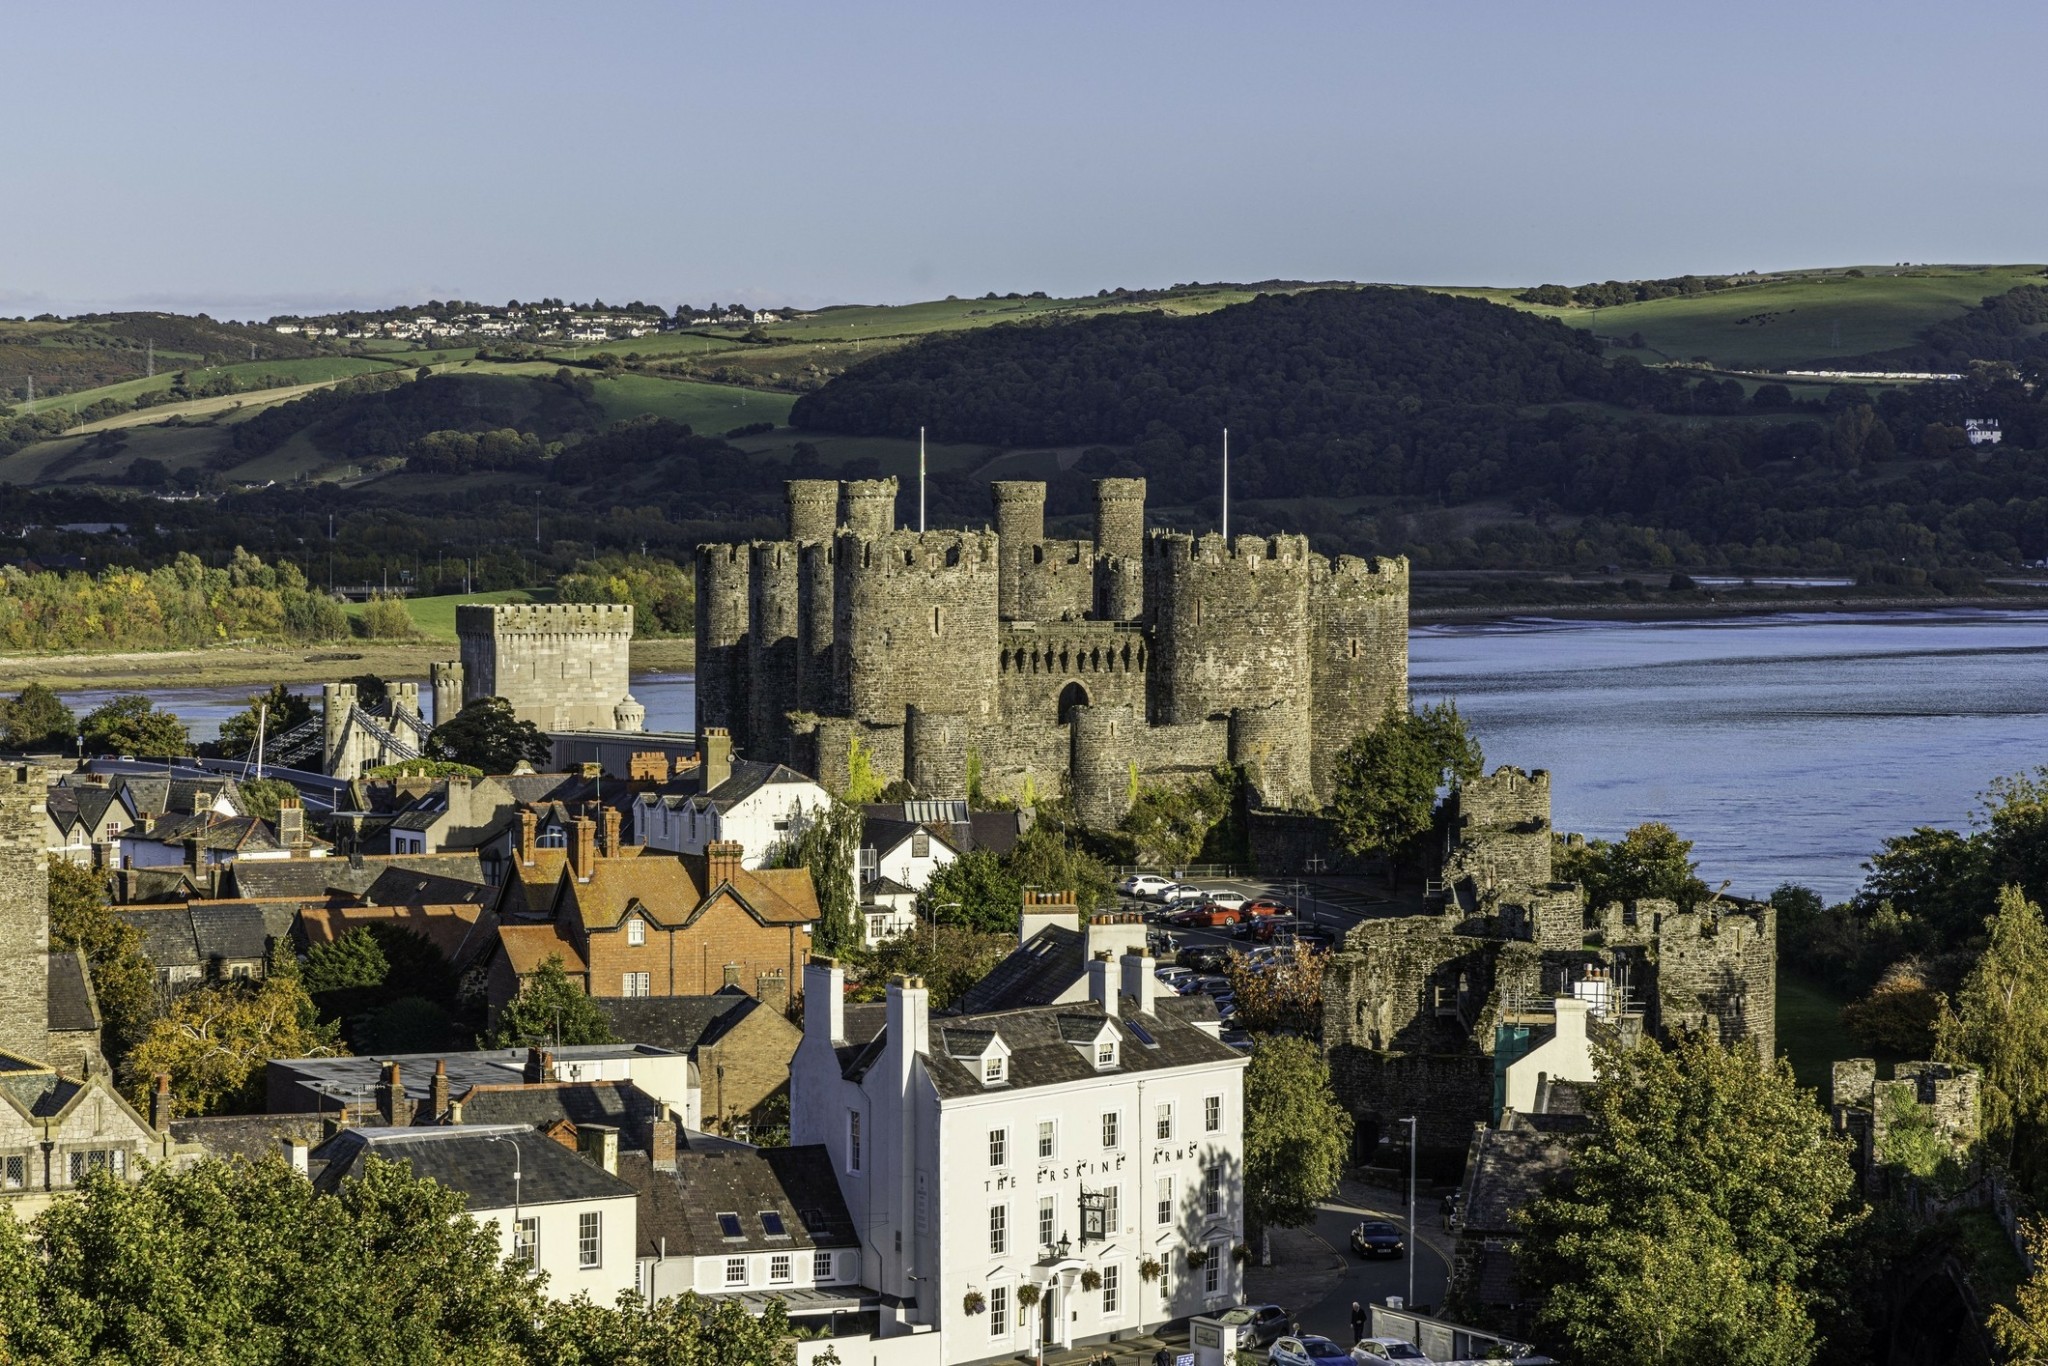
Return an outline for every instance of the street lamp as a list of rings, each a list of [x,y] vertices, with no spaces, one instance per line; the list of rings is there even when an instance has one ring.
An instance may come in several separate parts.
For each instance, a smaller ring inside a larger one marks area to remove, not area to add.
[[[1418,1253],[1416,1199],[1417,1118],[1411,1115],[1398,1121],[1407,1125],[1409,1130],[1410,1174],[1407,1206],[1408,1240],[1407,1257],[1408,1282],[1407,1297],[1404,1307],[1413,1313],[1415,1300],[1415,1266]]]
[[[936,954],[936,934],[938,919],[938,912],[945,909],[963,910],[962,903],[956,902],[936,903],[932,908],[931,922],[932,938],[932,952]]]
[[[515,1156],[514,1185],[514,1209],[513,1246],[516,1254],[520,1247],[522,1233],[521,1224],[521,1184],[523,1173],[523,1155],[516,1140],[508,1135],[494,1134],[486,1136],[487,1141],[508,1143],[513,1147]],[[537,1261],[537,1247],[531,1250],[533,1261]],[[529,1269],[534,1269],[530,1264]]]

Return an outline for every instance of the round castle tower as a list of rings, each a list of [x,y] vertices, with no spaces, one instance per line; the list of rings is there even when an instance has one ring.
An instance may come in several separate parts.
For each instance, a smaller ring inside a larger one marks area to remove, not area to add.
[[[857,538],[871,540],[891,534],[895,530],[898,481],[894,476],[883,479],[848,481],[842,485],[842,523],[845,530]]]
[[[1047,487],[1042,481],[993,481],[990,486],[1000,547],[998,609],[1003,620],[1017,620],[1022,618],[1021,568],[1027,548],[1045,540],[1044,513]]]

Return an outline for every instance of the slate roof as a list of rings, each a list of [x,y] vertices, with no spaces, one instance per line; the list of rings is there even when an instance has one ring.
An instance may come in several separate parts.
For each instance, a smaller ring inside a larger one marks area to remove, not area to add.
[[[1567,1170],[1568,1147],[1558,1136],[1520,1129],[1476,1131],[1471,1152],[1462,1217],[1466,1233],[1513,1234],[1511,1215],[1534,1199],[1550,1181]]]
[[[120,838],[171,846],[182,847],[188,839],[196,839],[204,850],[244,853],[277,851],[281,849],[268,823],[258,818],[245,816],[225,817],[210,813],[164,814],[146,828],[130,828]]]
[[[526,1207],[572,1201],[633,1196],[634,1188],[554,1142],[518,1125],[464,1126],[347,1129],[321,1145],[312,1155],[327,1165],[314,1180],[315,1187],[332,1193],[367,1155],[407,1163],[416,1177],[430,1178],[467,1196],[470,1210],[511,1208],[515,1198],[514,1171],[521,1173],[515,1196]],[[506,1138],[517,1143],[517,1158],[507,1147]]]
[[[989,973],[962,993],[956,1004],[957,1013],[976,1013],[1050,1004],[1069,989],[1085,974],[1085,935],[1080,929],[1060,926],[1044,927],[995,965]]]
[[[1117,1075],[1129,1075],[1222,1061],[1244,1063],[1244,1056],[1201,1029],[1170,1014],[1139,1015],[1131,998],[1120,998],[1120,1015],[1112,1020],[1093,1000],[931,1020],[932,1049],[926,1056],[926,1070],[941,1100],[986,1094],[992,1089],[1016,1090],[1063,1085],[1104,1075],[1094,1065],[1092,1044],[1107,1022],[1119,1040]],[[971,1063],[980,1050],[956,1058],[942,1041],[957,1031],[995,1032],[1009,1049],[1007,1080],[1000,1089],[987,1087]],[[842,1072],[849,1080],[859,1080],[886,1047],[886,1030],[865,1046]]]
[[[300,1104],[358,1107],[372,1105],[386,1064],[399,1063],[407,1100],[417,1106],[430,1101],[436,1064],[445,1066],[451,1098],[460,1098],[476,1086],[508,1086],[521,1084],[528,1056],[528,1048],[511,1048],[438,1053],[358,1055],[273,1060],[266,1066],[269,1091],[274,1100],[300,1092]],[[625,1059],[666,1055],[668,1051],[634,1044],[574,1045],[550,1050],[558,1061]]]
[[[115,909],[114,917],[138,931],[142,939],[142,951],[158,969],[200,966],[204,961],[199,955],[189,913],[184,904],[170,904],[148,909]]]
[[[597,998],[596,1002],[618,1036],[685,1054],[702,1044],[715,1042],[761,1003],[737,987],[727,987],[712,995],[628,998]]]
[[[564,1120],[579,1126],[590,1124],[628,1126],[654,1117],[660,1105],[630,1081],[601,1081],[588,1083],[482,1084],[452,1098],[461,1102],[462,1125],[520,1125],[534,1129]]]
[[[48,956],[48,999],[47,1016],[48,1028],[54,1032],[96,1032],[101,1025],[81,951],[75,949],[70,951],[51,951]]]
[[[141,818],[191,812],[194,798],[202,792],[212,801],[225,790],[230,793],[232,803],[238,811],[243,810],[238,789],[232,778],[203,779],[121,774],[115,776],[110,785],[124,794],[126,804]]]
[[[366,903],[381,906],[449,905],[463,903],[480,906],[491,900],[493,889],[485,884],[428,870],[416,870],[399,867],[386,867],[360,895]]]
[[[656,1172],[643,1152],[622,1153],[620,1175],[639,1191],[638,1250],[640,1255],[678,1254],[696,1257],[858,1246],[851,1219],[838,1186],[828,1151],[822,1144],[764,1150],[731,1143],[679,1149],[675,1172]],[[726,1238],[717,1219],[722,1212],[739,1216],[740,1237]],[[786,1236],[770,1236],[760,1217],[763,1210],[779,1214]]]
[[[265,958],[270,938],[286,939],[300,910],[299,901],[259,901],[243,900],[198,900],[157,908],[116,910],[117,917],[142,933],[144,952],[159,969],[203,966],[217,959],[248,960]]]
[[[425,873],[481,887],[488,886],[477,852],[454,853],[247,860],[237,860],[229,874],[235,896],[250,899],[301,897],[309,901],[324,901],[331,890],[361,896],[389,870]]]
[[[781,764],[740,759],[733,761],[729,775],[724,781],[701,795],[698,805],[709,805],[723,812],[744,801],[766,786],[785,784],[815,784],[816,779]]]
[[[283,1141],[289,1137],[312,1146],[320,1143],[324,1136],[324,1118],[316,1113],[237,1115],[173,1119],[168,1129],[175,1142],[200,1146],[209,1156],[222,1158],[241,1157],[253,1162],[270,1155],[281,1154]]]
[[[38,1068],[34,1070],[0,1070],[0,1096],[10,1102],[24,1115],[35,1120],[59,1115],[84,1088],[83,1083],[47,1069]]]
[[[91,784],[60,782],[49,787],[46,796],[46,810],[59,831],[68,831],[75,826],[80,827],[89,835],[95,835],[104,825],[108,810],[120,807],[120,823],[125,826],[132,819],[117,793],[108,785],[97,783]]]

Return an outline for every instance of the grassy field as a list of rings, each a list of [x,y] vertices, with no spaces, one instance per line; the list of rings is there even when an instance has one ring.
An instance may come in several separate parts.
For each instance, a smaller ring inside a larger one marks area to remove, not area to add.
[[[523,603],[537,600],[535,595],[525,590],[513,589],[467,594],[446,595],[405,599],[405,607],[421,634],[430,640],[456,641],[456,608],[461,603]],[[346,610],[352,620],[361,619],[364,604],[351,604]]]
[[[736,386],[666,379],[646,375],[626,374],[596,380],[595,397],[609,419],[615,421],[651,414],[687,424],[704,434],[718,434],[736,427],[761,422],[785,425],[795,395],[757,390]]]
[[[280,378],[289,386],[334,381],[364,373],[391,368],[390,361],[365,357],[336,356],[249,362],[184,371],[195,386],[222,374],[254,379]],[[33,404],[17,405],[22,412],[39,412],[54,409],[76,411],[110,397],[127,403],[145,392],[168,392],[179,367],[173,362],[160,360],[157,375],[36,400]],[[230,397],[254,397],[264,391],[251,389]],[[161,411],[171,411],[167,404]]]
[[[1777,976],[1776,1037],[1780,1051],[1789,1058],[1800,1086],[1817,1089],[1825,1101],[1830,1084],[1833,1061],[1871,1055],[1871,1051],[1861,1045],[1840,1025],[1839,1012],[1848,1000],[1782,965]],[[1882,1066],[1899,1060],[1892,1054],[1879,1054],[1876,1059]]]
[[[1512,289],[1458,289],[1445,291],[1503,302],[1614,339],[1641,333],[1647,349],[1634,353],[1647,362],[1702,359],[1729,368],[1766,370],[1797,362],[1858,355],[1908,346],[1926,326],[1960,314],[1986,297],[2025,284],[2048,284],[2040,264],[1986,267],[1866,268],[1862,279],[1837,271],[1784,274],[1753,285],[1691,297],[1676,297],[1602,309],[1540,307],[1517,302]]]

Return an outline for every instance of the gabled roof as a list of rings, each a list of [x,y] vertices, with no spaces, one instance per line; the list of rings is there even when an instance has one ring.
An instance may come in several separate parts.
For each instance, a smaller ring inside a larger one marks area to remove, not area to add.
[[[143,909],[121,908],[114,910],[115,917],[138,931],[142,938],[142,951],[159,970],[199,966],[204,962],[199,953],[188,910],[183,902]]]
[[[1475,1131],[1460,1218],[1467,1232],[1508,1235],[1514,1232],[1512,1215],[1533,1201],[1550,1182],[1567,1171],[1569,1148],[1560,1136],[1521,1129]]]
[[[682,926],[701,905],[704,893],[700,883],[681,855],[634,845],[619,856],[598,858],[587,880],[581,880],[564,870],[556,902],[556,913],[590,930],[613,929],[624,921],[633,907],[664,927]]]
[[[960,827],[926,825],[889,818],[870,816],[863,820],[862,843],[877,850],[878,855],[885,856],[918,833],[927,834],[957,855],[967,845]]]
[[[637,1254],[706,1257],[859,1245],[827,1151],[822,1145],[767,1149],[724,1143],[679,1149],[675,1172],[654,1171],[645,1153],[621,1154],[620,1174],[640,1191]],[[728,1238],[718,1219],[722,1213],[737,1216],[738,1236]],[[784,1234],[774,1237],[760,1215],[766,1210],[778,1218]]]
[[[553,921],[539,924],[500,924],[497,930],[497,941],[509,965],[516,974],[523,977],[537,971],[551,955],[560,957],[566,972],[573,974],[587,973],[587,964],[576,946]]]
[[[1085,973],[1085,935],[1077,928],[1048,925],[1009,953],[982,978],[963,992],[957,1003],[957,1011],[968,1014],[1051,1004],[1068,991]]]
[[[122,839],[181,847],[187,840],[196,839],[204,850],[244,853],[277,851],[281,848],[267,822],[255,817],[241,816],[228,817],[207,813],[164,814],[146,828],[133,828],[122,833]]]
[[[497,908],[499,914],[509,919],[541,916],[550,913],[567,859],[567,850],[558,848],[536,848],[531,863],[522,862],[516,853],[510,862],[509,873],[500,887]]]
[[[197,949],[202,961],[217,959],[264,959],[272,941],[286,939],[299,910],[296,903],[273,901],[195,901],[188,903]]]
[[[409,906],[466,904],[480,907],[492,899],[494,889],[487,885],[431,871],[419,871],[391,866],[383,870],[371,884],[360,893],[361,899],[368,904],[383,906]]]
[[[285,1139],[295,1139],[312,1147],[324,1138],[324,1119],[319,1113],[236,1115],[173,1119],[168,1130],[176,1143],[200,1146],[208,1156],[223,1158],[241,1157],[253,1162],[280,1152]]]
[[[261,899],[301,897],[309,901],[324,900],[331,890],[360,896],[391,869],[430,874],[479,886],[488,885],[477,852],[456,853],[251,860],[237,860],[230,873],[234,893],[241,898]]]
[[[100,1020],[81,949],[51,951],[48,955],[48,990],[47,1023],[51,1032],[96,1032],[100,1027]]]
[[[321,1145],[313,1155],[326,1165],[313,1184],[332,1193],[368,1155],[407,1163],[416,1177],[430,1178],[465,1195],[471,1211],[510,1208],[516,1200],[526,1207],[574,1201],[633,1196],[633,1188],[595,1165],[521,1125],[463,1126],[347,1129]],[[517,1161],[502,1140],[517,1142]],[[515,1193],[514,1170],[521,1176]]]
[[[700,796],[694,805],[715,807],[721,813],[742,802],[766,786],[789,784],[817,785],[815,779],[779,763],[742,760],[733,760],[728,778]]]
[[[765,1009],[761,1002],[734,985],[713,994],[694,996],[624,998],[597,997],[596,1002],[618,1036],[682,1053],[716,1042],[755,1011]],[[794,1040],[797,1033],[794,1024],[789,1028]]]
[[[621,1126],[644,1122],[659,1113],[660,1104],[630,1081],[615,1080],[583,1083],[479,1085],[453,1098],[460,1103],[463,1126],[515,1124],[537,1129],[564,1120],[579,1126],[593,1124]]]

